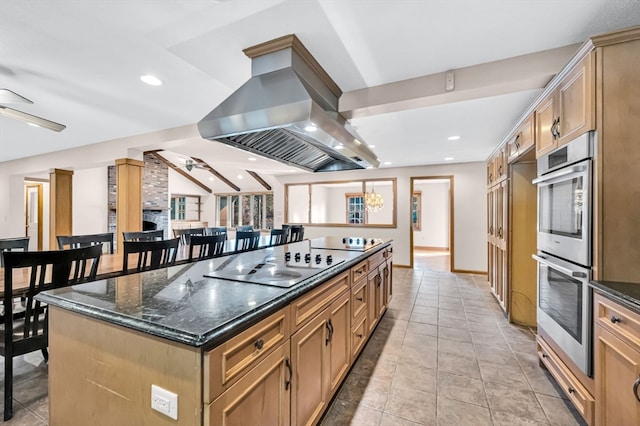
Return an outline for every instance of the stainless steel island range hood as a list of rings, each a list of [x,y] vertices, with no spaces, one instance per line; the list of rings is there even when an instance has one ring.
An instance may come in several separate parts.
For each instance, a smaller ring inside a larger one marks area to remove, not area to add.
[[[272,159],[313,172],[346,170],[378,167],[379,162],[376,156],[338,112],[338,99],[342,93],[339,88],[294,35],[289,35],[243,50],[245,54],[252,59],[252,77],[197,124],[202,138],[218,141]]]

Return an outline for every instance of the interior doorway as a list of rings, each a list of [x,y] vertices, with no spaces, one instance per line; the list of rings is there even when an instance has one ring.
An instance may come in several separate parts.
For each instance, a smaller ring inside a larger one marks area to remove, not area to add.
[[[423,270],[427,269],[442,272],[450,272],[454,270],[453,262],[454,258],[453,217],[453,176],[425,176],[411,178],[411,203],[410,210],[411,218],[410,222],[411,230],[411,268]]]
[[[29,236],[29,251],[43,251],[43,183],[25,182],[25,236]]]

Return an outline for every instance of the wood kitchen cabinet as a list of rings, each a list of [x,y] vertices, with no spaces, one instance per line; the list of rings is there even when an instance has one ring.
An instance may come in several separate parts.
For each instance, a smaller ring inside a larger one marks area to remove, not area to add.
[[[594,323],[595,374],[596,424],[603,426],[637,426],[640,422],[640,313],[632,311],[596,292],[594,299]]]
[[[515,134],[510,137],[507,143],[506,153],[507,157],[507,162],[511,163],[529,151],[535,144],[535,139],[534,134],[535,130],[534,125],[534,115],[530,114],[527,118],[518,128]]]
[[[204,409],[204,424],[212,426],[217,425],[240,425],[257,424],[279,426],[288,426],[290,422],[291,366],[289,341],[288,341],[278,347],[278,348]]]
[[[314,424],[319,420],[332,396],[346,374],[349,368],[351,360],[350,293],[345,291],[341,296],[305,325],[291,337],[291,350],[293,365],[291,422],[295,425],[307,425]]]
[[[535,124],[536,158],[554,149],[567,143],[582,134],[595,128],[595,110],[594,106],[595,85],[593,75],[595,59],[595,54],[588,54],[573,67],[558,84],[554,91],[539,103],[535,111]]]
[[[488,279],[492,292],[505,312],[507,311],[508,263],[507,251],[508,229],[508,182],[505,172],[505,177],[490,188],[488,192],[488,223]]]

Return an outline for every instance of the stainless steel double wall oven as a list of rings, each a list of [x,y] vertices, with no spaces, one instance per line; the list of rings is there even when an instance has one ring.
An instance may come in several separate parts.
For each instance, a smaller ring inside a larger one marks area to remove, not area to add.
[[[585,374],[592,376],[592,332],[591,328],[592,308],[592,295],[588,283],[591,277],[592,257],[592,160],[595,142],[595,132],[589,132],[538,159],[538,178],[533,181],[538,187],[537,247],[538,253],[532,257],[538,262],[537,320],[539,325]]]

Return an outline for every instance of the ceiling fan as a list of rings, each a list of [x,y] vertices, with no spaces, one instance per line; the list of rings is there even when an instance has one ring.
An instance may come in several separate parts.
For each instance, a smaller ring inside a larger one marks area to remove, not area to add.
[[[206,169],[205,165],[202,163],[191,158],[186,158],[180,157],[179,160],[181,164],[187,171],[192,172],[193,168],[197,168]]]
[[[58,132],[63,130],[67,127],[62,124],[58,123],[30,114],[8,107],[0,105],[0,115],[2,115],[27,122],[35,126],[42,127]],[[0,104],[11,103],[25,103],[32,104],[32,101],[8,89],[1,88],[0,91]]]

